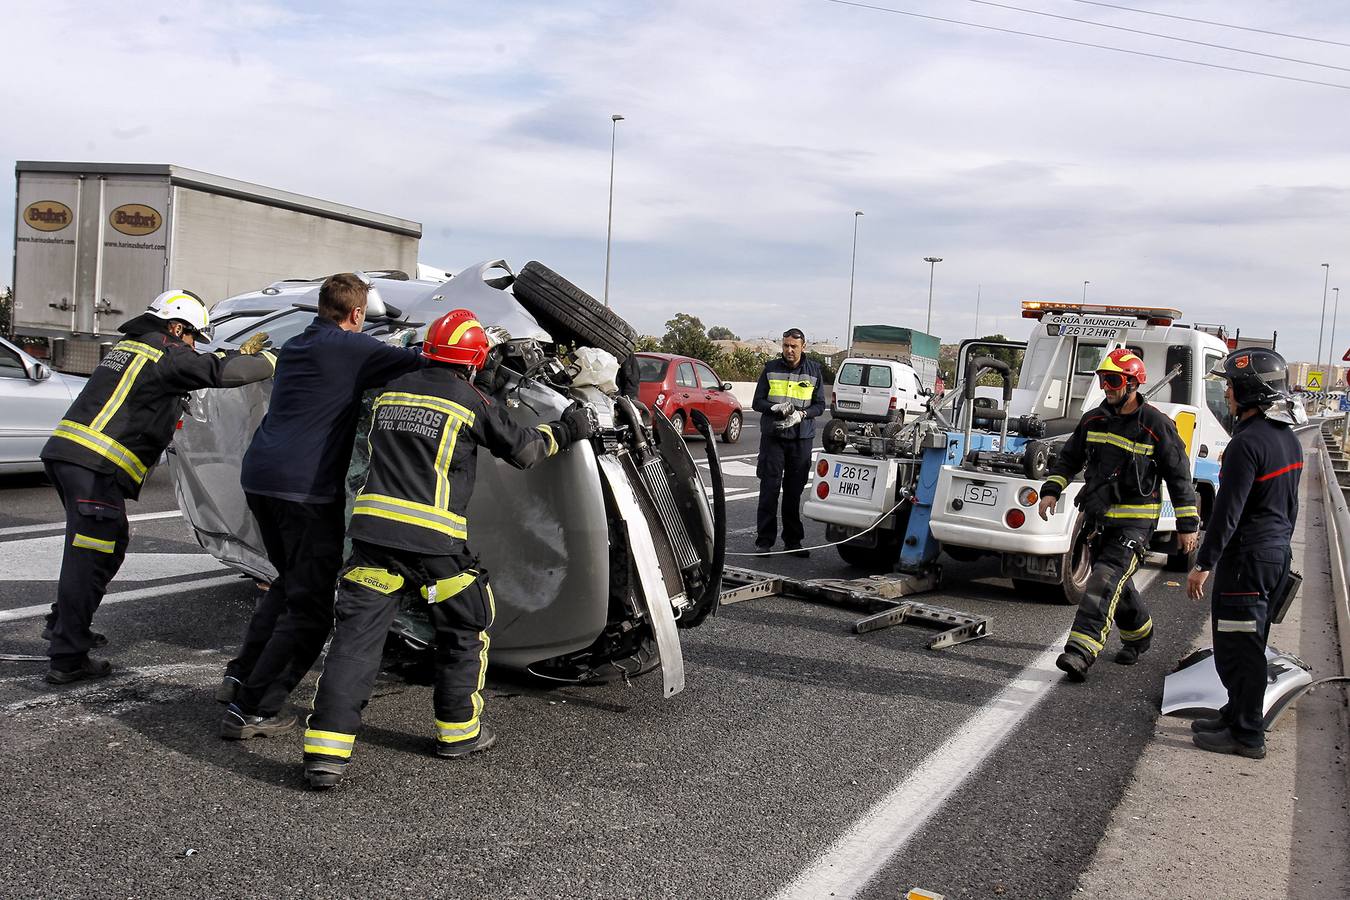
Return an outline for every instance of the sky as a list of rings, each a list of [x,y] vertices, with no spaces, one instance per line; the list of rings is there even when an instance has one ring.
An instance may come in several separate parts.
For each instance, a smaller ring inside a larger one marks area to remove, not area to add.
[[[1010,0],[1006,5],[1282,57],[1275,59],[1026,13],[972,0],[878,0],[865,6],[820,0],[419,3],[3,0],[8,78],[0,80],[0,176],[13,194],[13,160],[169,163],[419,221],[422,262],[456,272],[484,259],[541,260],[598,298],[603,294],[611,148],[614,161],[610,304],[642,333],[659,334],[678,311],[753,339],[798,326],[812,339],[840,341],[851,322],[926,328],[932,274],[932,331],[948,342],[998,331],[1025,338],[1019,301],[1041,298],[1179,307],[1187,318],[1269,336],[1292,361],[1332,353],[1333,292],[1350,274],[1350,5],[1339,0],[1113,0],[1118,5],[1301,36],[1313,41],[1164,18],[1077,0]],[[1101,49],[1107,46],[1345,86],[1335,88]],[[0,222],[1,281],[10,281],[14,222]],[[1336,358],[1350,346],[1350,302],[1337,320]],[[990,26],[981,29],[894,11]]]

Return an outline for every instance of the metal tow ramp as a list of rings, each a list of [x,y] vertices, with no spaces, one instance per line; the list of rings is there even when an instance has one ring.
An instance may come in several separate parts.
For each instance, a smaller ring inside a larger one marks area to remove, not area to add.
[[[728,605],[754,599],[777,596],[793,597],[863,611],[870,614],[854,623],[854,632],[860,634],[899,624],[918,624],[945,629],[926,644],[929,649],[942,649],[986,637],[989,632],[990,618],[917,601],[898,599],[905,596],[935,589],[941,574],[935,570],[932,574],[916,575],[897,573],[850,580],[828,579],[795,579],[769,573],[735,567],[724,567],[723,585],[735,585],[721,592],[720,605]]]

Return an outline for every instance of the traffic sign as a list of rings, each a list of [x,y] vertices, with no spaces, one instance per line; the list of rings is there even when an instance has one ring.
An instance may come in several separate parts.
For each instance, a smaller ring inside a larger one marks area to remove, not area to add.
[[[1346,353],[1343,356],[1342,361],[1350,362],[1350,349],[1347,349]]]
[[[1339,403],[1339,410],[1343,412],[1350,412],[1350,395],[1341,395]]]
[[[1318,370],[1310,370],[1307,374],[1306,385],[1306,389],[1311,392],[1316,391],[1321,391],[1324,385],[1323,376],[1323,372]]]

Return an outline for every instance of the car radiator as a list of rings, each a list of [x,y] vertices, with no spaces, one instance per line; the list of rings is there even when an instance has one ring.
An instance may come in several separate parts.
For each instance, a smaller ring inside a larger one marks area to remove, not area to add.
[[[660,458],[653,455],[644,460],[639,467],[641,477],[653,502],[674,550],[682,571],[699,564],[699,556],[688,535],[684,522],[678,511],[667,479],[665,466]]]

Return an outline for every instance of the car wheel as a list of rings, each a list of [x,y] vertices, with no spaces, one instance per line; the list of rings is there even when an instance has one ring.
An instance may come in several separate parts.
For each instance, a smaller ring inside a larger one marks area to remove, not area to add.
[[[530,261],[522,268],[513,285],[514,296],[558,342],[595,347],[611,353],[621,362],[634,352],[637,334],[634,329],[619,316],[557,273],[535,261]]]
[[[847,427],[845,423],[836,419],[831,419],[825,427],[822,436],[823,449],[829,453],[838,453],[843,450],[847,441]]]
[[[677,411],[669,417],[671,423],[676,432],[682,435],[685,433],[685,425],[686,421],[683,411]]]
[[[738,442],[741,435],[743,421],[741,412],[733,412],[729,418],[727,426],[721,436],[722,441],[729,444]]]

